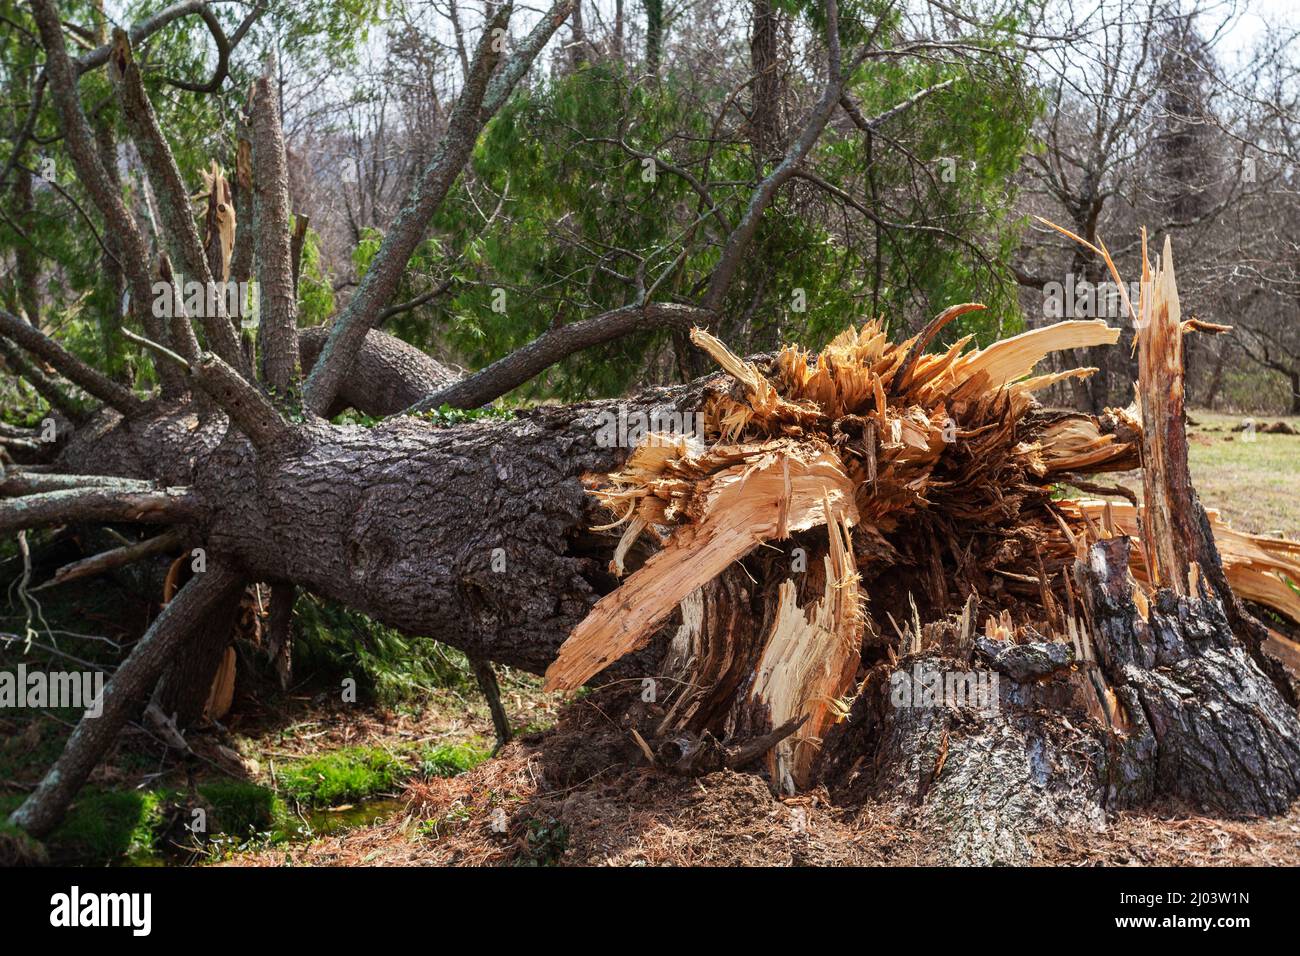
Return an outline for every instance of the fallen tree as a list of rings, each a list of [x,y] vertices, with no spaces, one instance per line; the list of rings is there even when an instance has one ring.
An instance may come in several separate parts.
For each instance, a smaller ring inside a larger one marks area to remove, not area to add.
[[[101,717],[85,722],[12,821],[39,835],[51,828],[125,722],[153,697],[163,715],[201,711],[225,658],[230,618],[247,583],[271,584],[271,646],[283,653],[295,588],[335,599],[399,630],[545,675],[552,689],[622,681],[620,732],[638,755],[673,773],[762,764],[777,791],[825,785],[841,800],[902,799],[954,827],[961,859],[1008,859],[1029,827],[1171,796],[1232,813],[1278,812],[1300,789],[1300,737],[1293,690],[1271,650],[1294,648],[1251,616],[1232,591],[1295,619],[1296,546],[1225,533],[1200,512],[1187,471],[1181,388],[1181,324],[1168,246],[1158,273],[1143,273],[1140,408],[1095,416],[1042,410],[1033,393],[1080,370],[1035,377],[1034,366],[1050,352],[1114,343],[1119,332],[1099,322],[1065,322],[968,352],[969,338],[930,354],[942,327],[975,305],[951,307],[914,338],[893,344],[875,322],[845,333],[816,357],[794,347],[756,361],[738,358],[705,328],[692,337],[721,373],[623,400],[545,407],[447,428],[417,411],[431,403],[489,402],[573,351],[649,325],[709,326],[770,197],[795,173],[834,109],[859,56],[840,53],[833,1],[826,87],[782,161],[758,185],[698,304],[649,301],[556,329],[501,362],[463,380],[378,328],[399,274],[478,133],[571,8],[561,1],[505,61],[485,30],[448,134],[356,294],[327,331],[297,330],[275,85],[257,84],[235,186],[255,189],[260,233],[236,222],[242,199],[214,171],[205,234],[174,207],[166,229],[185,274],[224,280],[255,262],[265,301],[255,350],[236,339],[234,315],[139,317],[162,384],[148,399],[87,367],[22,318],[0,310],[0,333],[102,404],[86,411],[49,378],[50,402],[71,415],[53,461],[5,470],[0,525],[8,532],[86,522],[162,524],[168,547],[204,550],[207,568],[184,585],[109,682]],[[115,224],[137,303],[151,284],[143,245],[95,153],[53,4],[35,0],[49,80],[78,170],[106,221]],[[119,32],[105,61],[162,204],[187,201],[141,88],[128,34]],[[1143,465],[1142,510],[1055,500],[1055,488]],[[629,420],[699,422],[699,429],[651,430],[634,450],[601,436]],[[985,689],[977,700],[936,707],[930,675]],[[323,417],[347,405],[384,419],[371,428],[333,424]],[[93,559],[76,577],[157,551],[152,544]]]

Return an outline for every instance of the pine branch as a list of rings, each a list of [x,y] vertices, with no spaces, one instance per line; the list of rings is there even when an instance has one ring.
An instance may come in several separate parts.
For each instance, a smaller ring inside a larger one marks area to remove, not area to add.
[[[191,209],[189,194],[147,94],[126,32],[119,29],[113,31],[113,52],[109,62],[109,71],[126,123],[158,200],[158,210],[168,245],[185,275],[200,283],[205,292],[205,303],[214,303],[216,308],[203,308],[202,322],[209,349],[237,367],[242,363],[237,336],[224,308],[225,295],[207,296],[214,282]],[[173,344],[179,347],[182,343],[173,338]],[[181,346],[182,355],[189,350]]]
[[[573,0],[559,0],[505,65],[494,83],[493,76],[499,61],[502,38],[512,7],[505,3],[485,25],[463,89],[450,118],[447,133],[426,170],[387,235],[354,296],[333,323],[331,335],[305,386],[305,407],[317,415],[329,408],[368,333],[392,298],[414,250],[422,240],[430,220],[447,195],[469,157],[483,127],[501,105],[571,9]]]
[[[150,307],[153,297],[147,248],[133,218],[100,159],[95,140],[77,90],[78,73],[67,52],[59,15],[53,0],[32,0],[32,7],[46,53],[46,75],[61,121],[65,144],[82,184],[105,219],[107,230],[113,234],[117,255],[128,281],[133,308],[151,337],[160,342],[166,339],[165,329]],[[164,366],[158,370],[166,392],[176,394],[183,392],[183,383],[175,369]]]
[[[0,501],[0,533],[6,534],[27,529],[73,523],[99,523],[124,522],[149,523],[177,523],[195,519],[203,513],[202,501],[186,486],[146,491],[135,491],[112,488],[78,488],[44,492]]]

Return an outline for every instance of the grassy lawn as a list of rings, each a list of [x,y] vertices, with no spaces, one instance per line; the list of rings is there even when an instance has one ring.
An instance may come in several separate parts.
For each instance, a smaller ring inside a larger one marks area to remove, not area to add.
[[[1300,435],[1266,434],[1261,429],[1276,421],[1284,421],[1300,433],[1300,417],[1254,417],[1255,433],[1253,442],[1234,430],[1248,417],[1193,410],[1189,416],[1197,423],[1189,428],[1189,455],[1194,483],[1204,505],[1216,509],[1238,530],[1300,539]]]

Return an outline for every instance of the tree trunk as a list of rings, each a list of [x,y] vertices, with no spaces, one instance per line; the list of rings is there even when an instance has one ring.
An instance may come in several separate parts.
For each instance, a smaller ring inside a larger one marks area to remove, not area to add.
[[[1216,351],[1210,380],[1207,387],[1203,401],[1204,407],[1213,410],[1222,386],[1223,376],[1226,360],[1227,346],[1221,345]]]
[[[595,674],[668,688],[647,728],[656,763],[678,773],[766,758],[772,786],[790,791],[825,782],[838,797],[888,799],[955,833],[955,859],[1022,859],[1028,832],[1041,825],[1098,821],[1106,810],[1173,796],[1232,814],[1278,812],[1300,792],[1300,724],[1282,686],[1261,656],[1258,629],[1233,597],[1190,485],[1183,428],[1180,340],[1142,341],[1144,428],[1033,410],[1022,375],[1048,351],[1115,339],[1112,329],[1093,323],[1063,324],[975,356],[921,356],[928,338],[965,307],[953,307],[911,347],[890,346],[889,379],[862,389],[851,356],[882,346],[868,329],[821,364],[741,361],[701,330],[694,338],[730,373],[622,400],[545,407],[442,429],[421,416],[396,416],[368,429],[310,418],[291,429],[228,429],[224,419],[158,400],[127,417],[108,410],[74,432],[58,463],[64,473],[143,478],[187,488],[174,518],[206,545],[209,567],[171,602],[107,687],[104,716],[82,722],[52,772],[12,819],[37,834],[50,828],[169,659],[190,654],[196,672],[209,669],[207,649],[186,643],[247,580],[307,588],[408,634],[434,637],[471,655],[582,684]],[[762,440],[730,438],[660,474],[638,463],[654,494],[682,495],[685,477],[707,474],[701,499],[675,498],[700,524],[676,529],[659,549],[597,528],[608,520],[589,489],[625,464],[638,425],[672,413],[744,422],[746,409]],[[1123,471],[1140,439],[1145,488],[1142,561],[1159,588],[1144,598],[1129,575],[1128,539],[1090,529],[1079,545],[1050,498],[1053,462],[1080,460]],[[343,393],[390,402],[422,375],[394,339],[370,331],[358,359]],[[990,581],[1032,545],[1039,575],[1010,574],[1044,616],[971,639],[975,610],[1007,587]],[[812,410],[847,395],[872,410],[955,397],[980,404],[958,448],[941,438],[941,420],[909,411],[907,444],[901,419],[853,415]],[[934,665],[985,688],[978,706],[898,706],[897,674]],[[872,625],[914,590],[926,601],[927,625],[912,603],[912,638],[895,642]],[[845,723],[833,722],[860,666],[868,676]],[[1037,547],[1056,535],[1065,553],[1049,577]],[[638,615],[644,624],[616,651],[579,635],[625,637]],[[954,585],[967,605],[960,626],[945,623]],[[674,595],[644,616],[659,583]],[[1055,574],[1077,555],[1073,588]],[[1166,335],[1181,334],[1175,305],[1167,310]],[[1036,638],[1033,627],[1056,628],[1056,640]],[[621,586],[611,564],[633,572]],[[824,381],[833,372],[855,391]]]
[[[750,120],[751,135],[761,176],[764,163],[770,156],[777,155],[782,151],[780,132],[780,110],[783,80],[779,58],[780,24],[778,15],[769,0],[753,0],[750,46],[750,64],[754,79]]]
[[[615,582],[607,568],[615,539],[584,530],[601,522],[583,483],[583,476],[613,471],[627,455],[626,447],[603,447],[602,432],[620,413],[631,420],[652,410],[695,412],[704,382],[685,387],[652,390],[634,399],[534,409],[508,420],[488,420],[448,429],[414,417],[397,418],[370,428],[314,422],[303,426],[297,440],[256,452],[243,438],[225,435],[221,420],[198,426],[191,412],[157,405],[139,419],[124,422],[116,413],[104,412],[96,427],[77,431],[57,467],[78,473],[142,477],[196,488],[207,514],[196,529],[209,554],[239,569],[247,580],[293,584],[346,604],[402,632],[435,638],[474,655],[537,673],[544,671],[564,637]],[[405,362],[387,366],[368,349],[356,365],[377,375],[368,385],[355,381],[345,390],[399,406],[418,377]],[[401,356],[412,349],[373,331],[369,337]]]
[[[944,857],[932,862],[982,865],[1029,862],[1034,832],[1055,827],[1100,828],[1108,812],[1177,799],[1201,811],[1240,816],[1284,812],[1300,791],[1300,727],[1295,708],[1234,635],[1220,602],[1213,597],[1187,598],[1162,589],[1144,618],[1132,599],[1136,585],[1129,574],[1129,538],[1098,540],[1075,568],[1085,631],[1096,639],[1095,648],[1083,642],[1081,655],[1065,644],[978,639],[964,649],[938,637],[954,627],[926,627],[932,638],[921,652],[872,669],[848,719],[828,736],[819,773],[837,802],[853,805],[879,800],[926,829],[944,832]]]
[[[1093,375],[1085,379],[1072,379],[1071,384],[1079,410],[1100,415],[1110,403],[1110,369],[1116,350],[1109,347],[1093,347],[1085,350],[1077,360],[1079,364],[1098,369]],[[1072,261],[1072,270],[1077,284],[1089,283],[1094,291],[1103,276],[1102,265],[1098,257],[1080,248],[1075,254]],[[1096,318],[1093,308],[1083,310],[1085,314],[1080,314],[1076,303],[1076,311],[1070,317]],[[1080,235],[1090,236],[1085,223],[1077,225]],[[1091,301],[1096,304],[1102,300],[1099,295],[1094,294]]]
[[[663,0],[643,0],[646,13],[646,70],[653,76],[658,76],[660,71],[663,37]]]

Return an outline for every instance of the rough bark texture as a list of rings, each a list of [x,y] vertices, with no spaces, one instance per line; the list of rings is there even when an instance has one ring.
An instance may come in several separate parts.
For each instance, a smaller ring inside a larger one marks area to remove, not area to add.
[[[153,340],[166,340],[165,330],[150,308],[153,299],[151,282],[145,265],[150,258],[135,222],[101,161],[94,136],[77,93],[77,67],[68,56],[58,12],[51,0],[33,0],[33,11],[46,52],[46,73],[60,117],[65,146],[83,184],[104,216],[107,228],[113,235],[114,247],[123,261],[131,297],[131,306]],[[172,395],[183,391],[180,374],[164,362],[158,369],[166,391]]]
[[[215,676],[232,641],[239,616],[242,588],[236,588],[214,603],[201,625],[185,642],[184,652],[173,655],[156,687],[153,700],[177,728],[185,729],[199,722]]]
[[[380,312],[390,303],[415,248],[423,238],[429,222],[458,177],[488,119],[482,109],[500,58],[499,33],[506,29],[511,10],[508,4],[496,10],[486,24],[468,74],[437,150],[392,225],[350,302],[335,319],[328,339],[304,386],[304,404],[311,412],[322,413],[332,405],[342,382],[348,377],[357,353]],[[526,45],[515,58],[531,62]]]
[[[1075,573],[1088,628],[1094,636],[1098,660],[1076,659],[1067,643],[1016,644],[977,638],[975,660],[943,645],[872,669],[848,719],[828,737],[820,770],[836,801],[853,804],[879,799],[924,827],[945,831],[946,863],[1024,863],[1032,858],[1031,835],[1048,827],[1100,827],[1107,812],[1178,800],[1201,811],[1236,816],[1283,812],[1300,792],[1300,723],[1295,712],[1233,634],[1221,607],[1212,597],[1184,598],[1162,589],[1144,621],[1132,599],[1134,583],[1128,571],[1129,538],[1096,541]],[[914,691],[936,675],[939,687],[955,676],[973,675],[985,684],[994,672],[999,680],[993,707],[945,698],[929,701],[894,694],[901,681]]]
[[[584,531],[599,522],[582,476],[609,471],[620,463],[628,449],[600,446],[598,435],[616,410],[690,407],[702,383],[692,389],[652,390],[631,401],[539,408],[507,421],[493,420],[443,430],[415,417],[396,418],[371,428],[314,422],[302,428],[294,441],[255,451],[243,437],[226,434],[222,420],[201,422],[189,411],[161,406],[130,423],[103,412],[97,426],[75,434],[59,466],[94,474],[148,476],[173,485],[192,480],[201,506],[193,524],[209,550],[253,580],[292,583],[347,604],[405,633],[431,636],[488,659],[539,672],[549,664],[562,640],[614,581],[605,567],[615,538]]]
[[[416,404],[432,391],[455,382],[459,375],[420,350],[395,337],[378,330],[370,330],[349,375],[342,384],[338,397],[326,414],[332,418],[349,406],[372,416],[384,416],[397,413]],[[300,330],[299,345],[304,368],[314,366],[330,332],[324,326]]]
[[[1095,827],[1103,822],[1105,745],[1088,727],[1088,717],[1081,707],[1073,706],[1073,679],[1065,673],[1046,683],[1021,684],[999,673],[995,697],[976,708],[952,701],[924,702],[918,698],[923,681],[938,680],[940,687],[949,675],[970,673],[989,687],[996,671],[935,648],[872,669],[847,721],[828,737],[821,772],[835,799],[842,802],[885,801],[924,826],[946,831],[947,858],[933,862],[982,864],[1022,862],[1030,856],[1029,836],[1037,829],[1055,825]],[[917,696],[899,698],[900,684]]]
[[[1188,598],[1163,588],[1145,620],[1132,601],[1133,583],[1128,573],[1129,539],[1122,537],[1095,543],[1086,564],[1076,568],[1103,668],[1114,686],[1129,690],[1128,716],[1139,733],[1151,733],[1157,746],[1153,783],[1155,792],[1182,797],[1203,807],[1232,814],[1283,812],[1300,791],[1300,724],[1295,711],[1233,633],[1221,603],[1208,593]]]
[[[270,57],[267,64],[267,73],[255,80],[252,107],[256,232],[255,255],[262,287],[262,298],[259,334],[261,361],[261,378],[281,403],[293,404],[300,375],[294,259],[291,250],[288,172],[284,138],[280,123],[280,102],[275,57]]]

